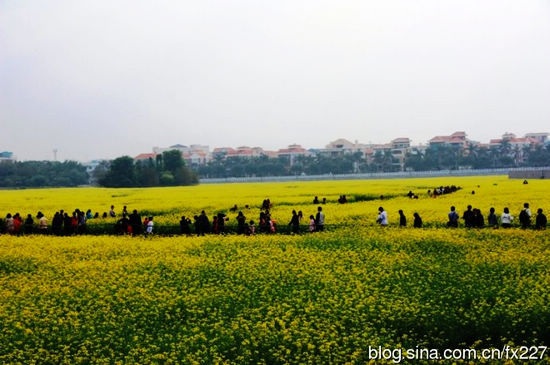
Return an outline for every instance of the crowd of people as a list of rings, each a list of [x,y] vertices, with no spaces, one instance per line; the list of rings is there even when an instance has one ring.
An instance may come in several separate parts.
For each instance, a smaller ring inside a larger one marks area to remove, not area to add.
[[[460,186],[450,185],[452,186],[440,186],[433,189],[428,190],[427,193],[429,197],[436,197],[442,195],[450,194],[462,189]]]
[[[462,216],[457,212],[455,206],[451,206],[447,216],[448,220],[446,226],[450,228],[458,228],[460,219],[464,221],[464,228],[482,228],[486,227],[493,228],[511,228],[514,221],[515,217],[511,215],[508,207],[504,208],[502,214],[498,216],[494,207],[491,207],[487,216],[487,225],[485,222],[485,218],[480,209],[468,205]],[[524,203],[524,205],[518,216],[520,227],[524,229],[533,228],[539,230],[544,230],[547,226],[547,218],[542,208],[537,209],[537,213],[533,227],[533,217],[528,203]],[[383,207],[379,207],[376,222],[382,226],[388,226],[388,215],[386,211]],[[418,212],[413,213],[413,228],[422,228],[423,222]],[[399,209],[399,227],[407,227],[407,219],[403,211]]]
[[[39,211],[35,218],[29,213],[25,219],[18,213],[12,216],[9,212],[3,222],[0,219],[0,232],[15,235],[37,233],[46,234],[50,233],[59,236],[67,236],[84,234],[88,233],[87,225],[89,220],[100,219],[99,213],[92,214],[90,208],[85,212],[76,208],[71,214],[62,210],[55,213],[50,226],[47,219],[43,213]],[[481,210],[468,205],[461,217],[454,206],[451,206],[447,218],[446,226],[450,228],[459,228],[461,218],[465,228],[499,227],[506,228],[512,227],[516,218],[510,214],[509,208],[505,207],[502,213],[497,215],[495,208],[491,207],[486,217],[482,214]],[[272,216],[270,210],[273,206],[270,199],[264,199],[262,203],[258,219],[258,227],[253,219],[248,219],[243,212],[235,205],[228,210],[237,214],[236,219],[236,233],[242,235],[255,235],[256,233],[271,234],[278,233],[277,222]],[[154,217],[150,215],[143,218],[136,209],[129,213],[125,205],[119,217],[112,204],[108,213],[104,212],[101,217],[117,218],[113,231],[118,234],[137,235],[153,235],[154,223]],[[179,225],[179,233],[185,235],[226,234],[226,223],[231,219],[222,211],[212,216],[212,222],[206,212],[202,210],[201,214],[191,217],[182,216]],[[307,222],[303,222],[304,216],[302,211],[293,210],[288,224],[290,233],[296,234],[302,231],[301,227],[306,223],[307,232],[323,232],[325,225],[325,215],[322,206],[318,206],[315,214],[311,214]],[[525,203],[518,216],[519,225],[524,229],[533,228],[533,218],[535,229],[545,229],[547,225],[547,218],[540,207],[537,211],[537,215],[533,217],[528,203]],[[379,225],[384,227],[389,225],[388,213],[383,207],[379,207],[376,221]],[[418,212],[413,213],[413,228],[423,228],[423,221]],[[437,188],[437,194],[447,194],[460,188],[453,186]],[[407,227],[407,218],[402,210],[399,210],[399,227]],[[347,202],[346,195],[340,195],[339,203]],[[408,197],[414,198],[415,194],[409,191]],[[248,204],[245,210],[250,211]],[[314,202],[319,200],[316,195]]]

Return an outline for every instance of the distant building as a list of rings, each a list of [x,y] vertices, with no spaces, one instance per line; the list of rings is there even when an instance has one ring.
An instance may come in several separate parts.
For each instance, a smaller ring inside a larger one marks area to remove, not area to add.
[[[225,159],[226,156],[231,153],[234,153],[235,151],[233,148],[229,147],[217,147],[219,148],[214,148],[212,155],[213,159],[219,159],[217,158]]]
[[[288,148],[283,149],[279,149],[277,153],[277,156],[281,158],[288,159],[290,166],[294,165],[295,159],[299,156],[306,156],[310,155],[310,152],[309,152],[304,148],[300,145],[296,144],[293,144],[288,146]]]
[[[208,163],[212,158],[212,154],[210,153],[209,146],[203,145],[193,144],[189,146],[178,144],[176,144],[171,146],[163,148],[157,147],[153,147],[153,154],[161,154],[166,151],[175,150],[180,151],[184,160],[188,166],[194,167],[192,166],[204,165]]]
[[[393,165],[399,169],[400,171],[404,171],[405,167],[405,161],[407,153],[410,149],[411,145],[411,139],[404,137],[394,139],[390,142],[391,148],[391,152],[393,159]]]
[[[227,153],[226,158],[247,158],[258,157],[262,155],[263,149],[262,149],[258,147],[253,148],[246,146],[240,146],[235,149]]]
[[[157,155],[157,153],[143,153],[138,155],[133,159],[136,161],[142,161],[150,159],[155,160]]]
[[[97,185],[98,181],[96,179],[94,175],[96,175],[94,173],[98,167],[99,166],[104,162],[106,162],[106,160],[91,160],[91,161],[84,163],[83,166],[85,167],[89,177],[89,181],[90,185]]]
[[[549,140],[550,133],[543,132],[541,133],[527,133],[524,138],[528,138],[536,140],[539,143],[544,144],[550,141]]]
[[[489,145],[492,146],[498,146],[505,142],[509,144],[514,147],[531,147],[535,145],[543,143],[540,138],[522,137],[518,138],[515,134],[511,133],[506,133],[499,139],[491,139]]]
[[[529,150],[535,148],[536,145],[542,145],[541,138],[523,137],[518,138],[515,134],[511,133],[504,133],[501,139],[494,139],[490,140],[489,147],[499,147],[507,143],[509,147],[509,151],[500,151],[504,153],[514,160],[518,164],[526,161],[527,155],[525,150]]]
[[[14,162],[16,161],[16,157],[14,156],[12,152],[6,151],[2,151],[4,152],[0,152],[0,162]]]
[[[326,145],[325,149],[319,149],[317,153],[328,156],[338,156],[346,154],[352,154],[358,152],[362,153],[364,155],[365,150],[370,145],[360,144],[356,141],[354,143],[346,139],[340,138]]]
[[[240,146],[236,148],[228,147],[219,147],[214,149],[211,156],[215,159],[240,158],[255,158],[263,156],[266,156],[270,158],[277,158],[277,152],[273,151],[267,151],[260,147]]]
[[[437,136],[430,139],[429,144],[431,146],[445,145],[450,146],[455,146],[465,148],[471,143],[467,138],[466,132],[460,131],[454,133],[449,136]]]

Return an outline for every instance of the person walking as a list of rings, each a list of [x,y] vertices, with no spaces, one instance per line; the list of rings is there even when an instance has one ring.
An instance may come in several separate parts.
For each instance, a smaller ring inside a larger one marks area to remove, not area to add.
[[[292,211],[292,216],[289,226],[291,226],[291,231],[294,235],[295,234],[299,233],[299,217],[295,210]]]
[[[310,219],[308,228],[309,230],[309,232],[314,232],[316,227],[316,224],[315,219],[313,215],[310,215],[309,219]]]
[[[416,212],[413,214],[414,218],[413,227],[416,228],[422,228],[422,225],[423,223],[421,218],[417,212]]]
[[[377,219],[377,223],[384,227],[388,225],[388,218],[387,213],[382,206],[378,208],[379,213]]]
[[[319,206],[318,208],[318,212],[317,212],[315,221],[316,223],[316,231],[322,232],[323,230],[324,232],[325,216],[325,215],[323,211],[322,212],[322,207]]]
[[[246,233],[245,230],[246,218],[242,212],[243,211],[239,211],[237,218],[236,217],[237,223],[237,234],[242,234]]]
[[[400,217],[399,226],[402,227],[406,227],[406,217],[403,212],[403,210],[399,210],[398,212]]]
[[[153,229],[154,225],[153,218],[154,217],[150,216],[147,223],[146,231],[147,235],[152,235],[153,233]]]

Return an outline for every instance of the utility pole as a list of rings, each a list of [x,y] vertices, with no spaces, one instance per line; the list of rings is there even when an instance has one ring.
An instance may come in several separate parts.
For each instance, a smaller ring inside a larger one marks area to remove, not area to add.
[[[56,149],[53,149],[54,161],[57,161],[57,155],[58,149],[54,148]]]

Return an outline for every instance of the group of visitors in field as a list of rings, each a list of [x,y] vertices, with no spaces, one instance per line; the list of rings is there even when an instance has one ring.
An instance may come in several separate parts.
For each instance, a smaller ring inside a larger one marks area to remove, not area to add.
[[[491,207],[487,216],[487,226],[485,223],[485,218],[480,209],[468,205],[462,216],[457,212],[455,206],[451,206],[448,215],[447,227],[454,228],[458,228],[460,219],[464,221],[464,228],[485,228],[483,227],[496,228],[500,227],[507,228],[511,228],[515,217],[511,215],[508,207],[504,208],[502,214],[498,216],[494,207]],[[521,228],[525,229],[532,228],[533,224],[531,211],[529,207],[529,203],[524,203],[524,207],[520,212],[518,217]],[[547,218],[543,212],[543,209],[539,208],[535,219],[534,229],[546,229],[547,225]],[[386,211],[383,207],[379,207],[378,212],[377,223],[383,226],[388,226],[388,215]],[[422,228],[423,222],[418,212],[413,213],[413,228]],[[399,210],[399,227],[407,227],[407,219],[402,210]]]
[[[77,209],[70,213],[60,210],[54,214],[51,224],[51,233],[59,236],[63,235],[67,236],[87,233],[87,222],[92,219],[107,218],[117,218],[114,231],[118,234],[139,235],[144,234],[149,235],[153,233],[154,223],[154,218],[151,214],[143,218],[136,209],[130,213],[125,205],[119,216],[115,211],[115,207],[111,205],[110,210],[101,215],[97,212],[93,215],[91,210],[84,211]],[[508,207],[504,208],[502,213],[497,215],[495,208],[491,207],[486,217],[482,214],[481,210],[468,205],[461,217],[454,206],[450,206],[446,226],[450,228],[458,228],[461,218],[465,228],[481,228],[487,226],[493,228],[511,228],[516,218],[511,215]],[[229,211],[236,214],[236,233],[244,235],[255,235],[256,233],[271,234],[277,233],[278,229],[277,222],[270,213],[272,206],[270,199],[264,199],[261,205],[257,228],[255,221],[247,218],[243,212],[235,204]],[[227,233],[226,224],[230,219],[223,211],[213,215],[212,222],[203,209],[200,214],[192,217],[182,216],[179,225],[180,234],[188,235],[223,234]],[[7,233],[15,235],[37,233],[45,234],[50,233],[50,227],[47,219],[43,213],[39,211],[36,216],[36,221],[30,213],[25,219],[18,213],[12,216],[9,212],[4,221],[0,221],[0,233]],[[317,206],[316,212],[304,222],[304,215],[302,211],[293,210],[288,226],[291,233],[296,234],[301,232],[301,227],[306,224],[308,232],[323,232],[325,225],[325,214],[321,206]],[[528,203],[525,203],[518,216],[519,225],[525,229],[531,228],[533,224],[533,217]],[[462,188],[454,186],[442,186],[428,191],[428,196],[436,196],[455,192]],[[540,207],[534,219],[534,229],[545,229],[547,225],[547,219]],[[376,222],[381,226],[385,227],[389,225],[388,213],[383,207],[379,207]],[[413,213],[413,228],[423,228],[423,221],[418,212]],[[399,227],[407,227],[407,218],[403,211],[399,210]],[[316,195],[313,200],[314,205],[326,204],[326,198],[320,200]],[[340,195],[338,199],[339,204],[349,203],[346,195]],[[410,191],[405,195],[412,199],[418,199],[417,195]],[[250,207],[246,205],[244,210],[248,211]]]

